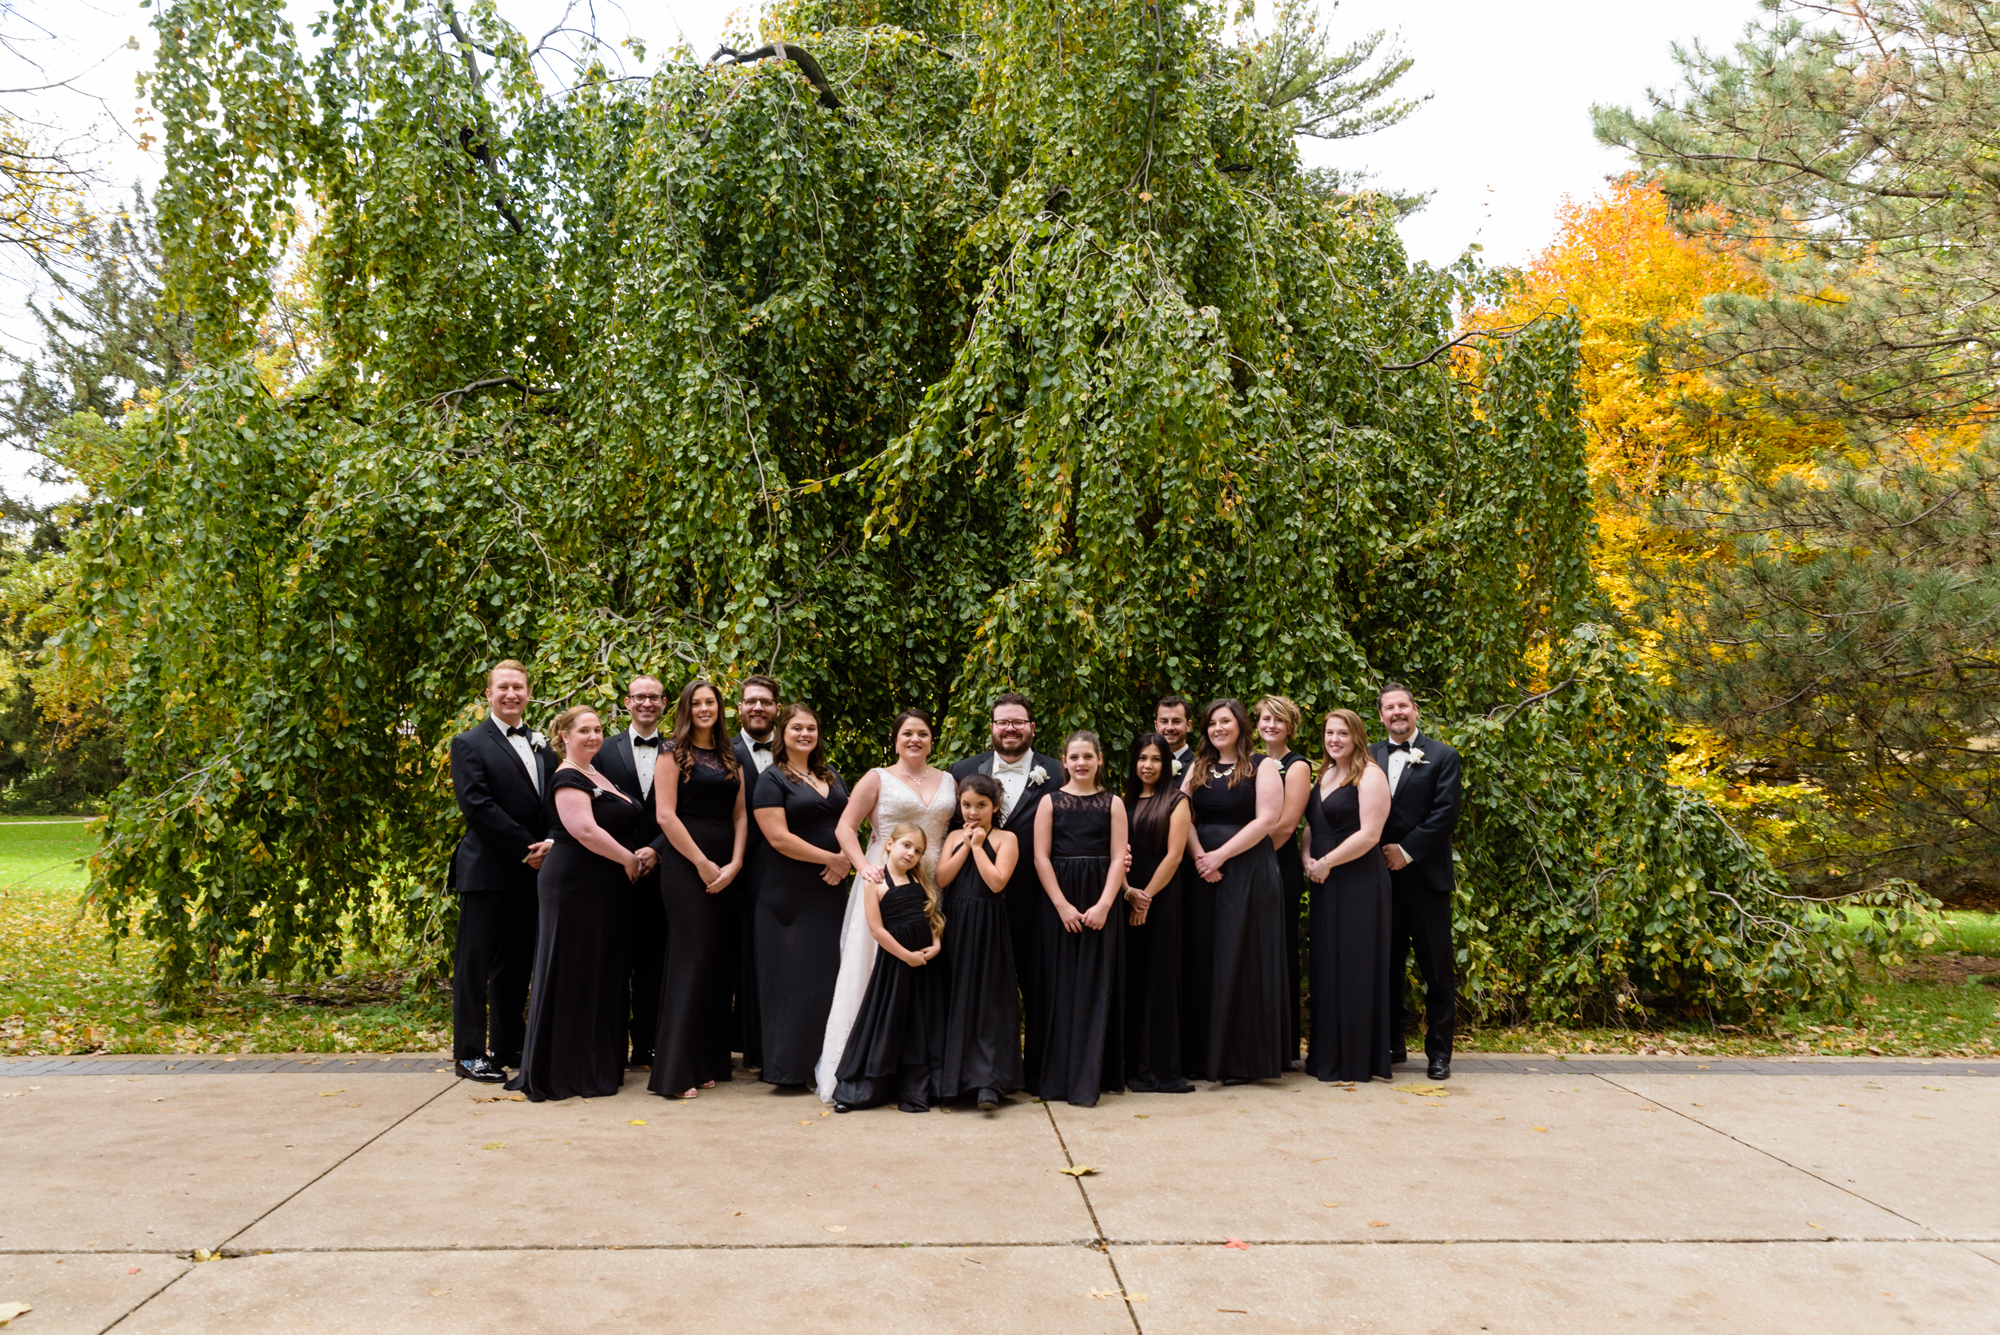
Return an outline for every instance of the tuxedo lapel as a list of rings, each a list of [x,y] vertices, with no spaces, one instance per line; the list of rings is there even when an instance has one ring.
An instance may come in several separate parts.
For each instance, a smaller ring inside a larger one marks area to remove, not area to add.
[[[491,741],[512,764],[512,770],[538,794],[541,786],[536,780],[538,776],[532,775],[511,744],[511,740],[489,715],[486,726]]]
[[[637,769],[628,732],[621,731],[607,740],[600,753],[599,766],[620,789],[636,800],[642,797],[637,780]]]

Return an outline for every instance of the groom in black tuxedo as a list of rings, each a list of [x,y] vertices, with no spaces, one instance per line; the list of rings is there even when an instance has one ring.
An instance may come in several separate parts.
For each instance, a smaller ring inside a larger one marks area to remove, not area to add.
[[[487,678],[488,719],[451,739],[450,756],[453,787],[467,827],[452,862],[447,885],[461,897],[453,973],[453,1040],[456,1069],[464,1078],[492,1082],[505,1079],[504,1066],[518,1066],[525,1035],[525,1011],[537,930],[537,871],[550,846],[545,796],[556,762],[544,739],[522,722],[530,696],[525,666],[511,658],[492,667]]]
[[[1378,710],[1390,740],[1372,746],[1372,754],[1388,776],[1392,798],[1380,845],[1392,879],[1392,924],[1390,984],[1392,988],[1392,1061],[1407,1060],[1403,1046],[1408,1009],[1405,963],[1413,950],[1425,991],[1425,1046],[1430,1080],[1449,1079],[1455,1020],[1455,951],[1451,934],[1455,879],[1450,841],[1462,802],[1460,756],[1451,746],[1418,733],[1418,710],[1410,690],[1391,681],[1378,694]]]
[[[650,786],[664,738],[657,727],[665,706],[663,684],[653,676],[637,676],[630,683],[623,703],[631,723],[624,729],[608,735],[594,762],[601,773],[628,795],[641,801],[643,814],[626,836],[646,864],[644,872],[622,891],[620,921],[627,961],[629,1065],[651,1067],[658,1033],[658,1012],[666,949],[667,922],[659,884],[659,864],[669,844],[657,824]]]
[[[1039,903],[1046,898],[1034,866],[1034,817],[1041,797],[1061,786],[1064,780],[1061,760],[1033,750],[1034,726],[1029,698],[1017,692],[1006,692],[995,698],[989,715],[992,749],[957,762],[949,769],[955,783],[977,772],[992,776],[1002,787],[1003,807],[996,815],[995,826],[1018,835],[1022,850],[1004,896],[1008,913],[1018,975],[1024,994],[1029,991],[1034,927]],[[955,828],[962,823],[955,811],[950,824]]]

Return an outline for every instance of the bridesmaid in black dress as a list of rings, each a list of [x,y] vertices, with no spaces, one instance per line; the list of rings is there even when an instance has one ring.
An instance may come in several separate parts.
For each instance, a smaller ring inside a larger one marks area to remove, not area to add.
[[[1281,1075],[1286,1068],[1282,907],[1283,890],[1269,837],[1283,806],[1283,786],[1275,765],[1250,750],[1249,719],[1240,701],[1225,699],[1213,702],[1202,712],[1201,743],[1185,782],[1192,810],[1191,844],[1197,874],[1213,889],[1214,927],[1206,1048],[1187,1061],[1188,1073],[1232,1085]]]
[[[1019,1001],[1010,922],[1003,896],[1020,856],[1017,836],[993,825],[1004,796],[998,781],[986,774],[971,774],[959,782],[958,797],[962,828],[948,833],[938,865],[938,880],[945,886],[943,913],[952,930],[945,936],[942,962],[948,982],[948,1002],[942,1060],[937,1079],[937,1096],[948,1100],[971,1092],[982,1110],[996,1109],[1003,1095],[1023,1088]]]
[[[1125,1039],[1128,1087],[1136,1092],[1179,1093],[1193,1090],[1181,1071],[1180,998],[1182,903],[1181,868],[1191,822],[1186,796],[1172,776],[1170,746],[1160,733],[1143,733],[1134,743],[1125,799],[1130,823],[1131,866],[1126,897],[1130,904],[1126,937]]]
[[[1386,776],[1369,753],[1363,721],[1353,710],[1340,709],[1327,714],[1324,724],[1325,757],[1307,811],[1310,846],[1304,874],[1316,885],[1312,896],[1311,1037],[1307,1071],[1322,1081],[1364,1082],[1374,1077],[1391,1078],[1390,950],[1391,928],[1391,881],[1379,845],[1391,798]]]
[[[670,844],[661,866],[661,894],[669,922],[668,952],[662,986],[659,1036],[648,1089],[665,1097],[694,1098],[700,1090],[731,1078],[730,974],[725,953],[741,949],[736,934],[724,930],[737,920],[725,898],[742,869],[748,825],[737,753],[720,732],[721,698],[712,683],[698,677],[683,688],[676,706],[672,739],[660,751],[653,788],[658,824]]]
[[[781,1086],[813,1085],[840,964],[840,931],[852,868],[834,833],[849,798],[841,777],[823,761],[818,715],[812,706],[797,701],[786,708],[776,724],[772,763],[757,780],[752,809],[767,846],[760,858],[759,886],[753,913],[753,945],[761,1031],[762,1081]]]
[[[929,842],[921,825],[906,821],[893,829],[884,850],[884,875],[881,883],[859,880],[854,893],[863,894],[868,926],[879,950],[858,1013],[841,1054],[834,1091],[835,1112],[844,1113],[897,1097],[900,1112],[927,1113],[935,1096],[935,1074],[941,1059],[947,997],[943,972],[932,964],[940,953],[944,924],[939,893],[922,863]]]
[[[624,888],[651,867],[651,852],[633,853],[619,839],[639,823],[638,797],[624,794],[594,769],[593,761],[603,742],[602,724],[596,711],[578,706],[562,713],[551,726],[558,752],[566,757],[550,779],[549,794],[556,818],[550,825],[551,844],[537,877],[539,916],[526,1039],[519,1072],[506,1086],[536,1101],[615,1095],[622,1086],[624,1070],[625,959],[620,928]]]
[[[1272,840],[1284,893],[1283,918],[1286,975],[1287,1067],[1296,1067],[1300,1064],[1302,944],[1300,926],[1307,885],[1300,846],[1300,829],[1312,786],[1312,767],[1307,757],[1292,747],[1303,723],[1303,713],[1295,702],[1281,695],[1266,695],[1252,707],[1264,756],[1276,759],[1284,785],[1283,805]]]
[[[1095,734],[1079,730],[1065,742],[1064,766],[1070,781],[1041,799],[1035,818],[1035,867],[1048,902],[1039,911],[1036,938],[1040,984],[1030,1020],[1027,1088],[1046,1102],[1062,1099],[1076,1106],[1096,1106],[1101,1091],[1124,1089],[1124,915],[1116,910],[1123,886],[1127,831],[1125,805],[1099,782],[1103,765],[1101,744]]]

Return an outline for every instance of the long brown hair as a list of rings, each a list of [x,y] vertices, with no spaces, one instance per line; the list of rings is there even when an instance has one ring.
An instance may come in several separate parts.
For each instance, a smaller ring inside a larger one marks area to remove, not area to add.
[[[1350,709],[1340,708],[1328,712],[1322,719],[1322,746],[1326,725],[1337,719],[1344,723],[1353,742],[1352,758],[1342,766],[1335,787],[1358,784],[1368,769],[1376,763],[1369,749],[1366,727],[1358,713]],[[1314,776],[1315,785],[1335,766],[1330,755],[1324,757]]]
[[[925,894],[925,917],[935,936],[941,937],[945,922],[940,891],[933,876],[921,857],[912,872]],[[906,821],[894,826],[883,846],[885,859],[887,847],[907,834],[915,834],[922,846],[919,853],[928,852],[928,836],[921,825],[915,822]]]
[[[697,676],[684,686],[676,702],[670,744],[681,772],[685,774],[694,762],[691,753],[695,748],[692,740],[694,729],[692,710],[695,693],[701,689],[709,689],[714,696],[717,707],[716,720],[711,729],[711,740],[723,769],[730,779],[740,781],[740,768],[734,747],[724,733],[720,692],[710,680]]]
[[[1234,698],[1222,698],[1210,702],[1202,711],[1198,744],[1191,768],[1188,788],[1197,789],[1207,786],[1213,767],[1221,763],[1220,752],[1209,736],[1209,726],[1214,714],[1225,709],[1232,713],[1238,725],[1237,751],[1238,761],[1228,780],[1231,787],[1254,779],[1255,765],[1250,758],[1255,754],[1249,748],[1253,731],[1245,708],[1241,701]]]
[[[789,775],[797,776],[798,769],[785,742],[785,730],[791,720],[802,714],[810,717],[818,725],[821,721],[818,712],[811,704],[803,701],[795,701],[783,708],[776,722],[776,734],[772,746],[773,763]],[[825,740],[823,733],[809,755],[803,758],[803,768],[822,782],[831,783],[836,775],[824,759]]]
[[[1162,734],[1149,731],[1139,735],[1131,745],[1124,801],[1128,814],[1131,842],[1149,845],[1164,842],[1174,806],[1185,797],[1171,772],[1173,761],[1172,750]],[[1144,785],[1138,774],[1137,766],[1141,753],[1149,746],[1157,751],[1161,760],[1161,775],[1153,795],[1144,797]]]

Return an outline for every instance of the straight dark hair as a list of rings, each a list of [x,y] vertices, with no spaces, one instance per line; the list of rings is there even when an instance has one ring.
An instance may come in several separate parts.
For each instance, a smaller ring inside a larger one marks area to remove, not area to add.
[[[1129,815],[1133,841],[1163,842],[1166,827],[1175,806],[1184,797],[1171,772],[1173,757],[1172,750],[1163,735],[1149,730],[1138,735],[1130,746],[1125,803]],[[1137,766],[1140,755],[1149,745],[1158,751],[1161,759],[1161,776],[1155,792],[1149,797],[1144,795],[1144,784],[1139,776]]]
[[[724,734],[722,722],[722,698],[718,689],[706,678],[698,677],[691,680],[683,687],[676,702],[670,744],[681,772],[685,775],[694,762],[690,753],[695,749],[692,739],[695,726],[692,717],[692,707],[695,695],[701,689],[708,689],[716,699],[717,717],[711,728],[711,741],[723,769],[731,779],[740,781],[740,768],[733,744]]]
[[[1252,729],[1245,706],[1236,698],[1222,698],[1210,702],[1201,712],[1198,743],[1191,769],[1189,788],[1194,789],[1205,787],[1215,766],[1221,763],[1219,750],[1209,737],[1210,722],[1217,711],[1228,710],[1238,723],[1237,762],[1227,782],[1232,787],[1252,779],[1255,770],[1250,743]]]
[[[772,747],[773,763],[789,774],[796,774],[798,769],[785,743],[785,730],[791,720],[800,715],[809,716],[817,726],[821,721],[817,711],[809,702],[795,701],[783,708],[776,723],[776,733]],[[810,754],[803,759],[803,768],[823,782],[831,783],[837,775],[824,760],[825,739],[822,725],[822,733]]]
[[[892,762],[896,754],[896,740],[905,722],[913,719],[923,722],[928,730],[932,732],[934,744],[936,729],[931,714],[925,709],[913,707],[900,711],[892,721],[890,738]]]

